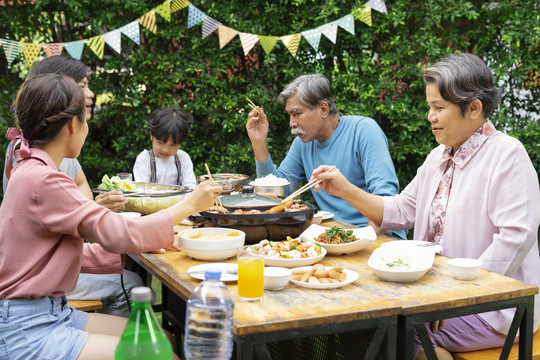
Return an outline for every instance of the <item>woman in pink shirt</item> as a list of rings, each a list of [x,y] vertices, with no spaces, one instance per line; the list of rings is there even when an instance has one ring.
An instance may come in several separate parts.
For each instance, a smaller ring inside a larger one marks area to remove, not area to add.
[[[447,56],[424,71],[427,103],[429,107],[428,120],[436,140],[440,145],[431,152],[409,185],[398,196],[382,197],[367,193],[349,183],[339,172],[325,172],[330,166],[321,166],[313,172],[312,177],[325,180],[315,188],[345,199],[368,218],[386,229],[398,230],[414,228],[414,239],[440,243],[443,255],[450,257],[465,257],[481,259],[484,268],[540,287],[540,265],[537,234],[540,218],[540,193],[537,174],[524,147],[518,140],[496,130],[488,117],[500,101],[500,91],[495,87],[492,73],[482,60],[472,54],[457,54]],[[450,352],[469,351],[502,346],[514,315],[515,309],[497,311],[449,319],[431,324],[429,333],[439,359],[452,359]],[[538,328],[540,321],[540,296],[536,294],[534,309],[534,330]],[[418,340],[415,347],[418,359],[425,359],[425,354]]]
[[[172,245],[174,241],[173,225],[191,214],[208,209],[222,188],[214,182],[201,183],[187,198],[165,210],[136,219],[130,220],[99,205],[82,194],[73,180],[56,169],[63,158],[77,158],[88,133],[84,93],[72,78],[56,74],[45,74],[29,79],[21,86],[14,104],[17,128],[8,130],[9,137],[21,140],[20,148],[14,152],[19,165],[11,172],[10,190],[6,194],[0,208],[0,344],[0,358],[21,359],[82,359],[87,358],[114,359],[114,351],[128,319],[111,315],[83,313],[68,306],[64,294],[74,288],[80,269],[84,238],[91,238],[111,253],[135,253],[148,251]]]

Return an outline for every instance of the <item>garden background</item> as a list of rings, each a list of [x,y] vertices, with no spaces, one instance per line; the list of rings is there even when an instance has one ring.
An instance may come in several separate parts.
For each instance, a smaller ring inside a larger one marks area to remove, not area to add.
[[[497,127],[520,139],[527,149],[536,169],[540,170],[540,82],[538,75],[540,60],[540,4],[535,0],[489,2],[456,0],[390,1],[385,2],[387,13],[367,8],[364,1],[336,0],[280,0],[222,1],[194,0],[192,4],[199,13],[187,6],[170,12],[170,22],[163,11],[163,1],[122,0],[66,1],[30,1],[0,1],[0,38],[31,44],[72,42],[90,39],[121,28],[155,9],[157,13],[145,20],[155,21],[155,33],[140,25],[140,44],[122,34],[121,47],[115,50],[107,42],[102,50],[85,45],[80,58],[90,69],[90,86],[96,95],[89,135],[79,159],[92,187],[97,186],[104,174],[130,171],[139,152],[151,146],[145,129],[148,116],[152,110],[177,105],[192,113],[195,119],[188,141],[180,147],[191,155],[196,175],[205,174],[204,162],[215,172],[236,172],[255,176],[253,153],[245,129],[248,107],[246,96],[265,109],[271,123],[269,146],[275,162],[279,163],[285,155],[293,138],[289,131],[288,118],[275,99],[285,85],[299,75],[320,72],[331,79],[340,113],[372,116],[386,133],[401,187],[407,185],[431,149],[437,145],[430,130],[421,73],[425,66],[446,54],[458,51],[478,54],[490,64],[503,91],[503,102],[491,119]],[[10,106],[13,95],[27,74],[30,62],[22,51],[8,61],[5,42],[0,50],[0,125],[3,133],[13,122]],[[194,16],[212,19],[237,32],[276,38],[275,45],[269,52],[259,41],[245,55],[246,39],[241,40],[239,34],[221,47],[217,29],[203,35],[203,26]],[[324,27],[337,30],[335,39],[323,34],[317,48],[302,36],[297,46],[282,37]],[[351,14],[355,17],[353,32],[333,23]],[[0,149],[5,149],[8,141],[1,136]],[[1,155],[0,165],[3,169],[4,159]]]

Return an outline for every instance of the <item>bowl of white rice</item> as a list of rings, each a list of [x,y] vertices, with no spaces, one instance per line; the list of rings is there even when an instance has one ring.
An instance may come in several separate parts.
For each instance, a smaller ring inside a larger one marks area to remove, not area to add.
[[[429,249],[418,247],[379,247],[373,252],[368,261],[368,266],[373,269],[376,275],[383,280],[395,282],[411,282],[419,280],[433,265],[435,253]]]
[[[249,183],[250,185],[254,187],[254,192],[258,193],[269,194],[273,194],[281,196],[284,196],[286,192],[286,188],[288,187],[290,183],[287,179],[278,177],[273,174],[270,174],[264,177],[257,178]]]

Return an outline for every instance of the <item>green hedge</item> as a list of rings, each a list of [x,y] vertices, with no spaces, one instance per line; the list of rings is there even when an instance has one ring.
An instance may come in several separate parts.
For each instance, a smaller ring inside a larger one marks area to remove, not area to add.
[[[341,113],[366,115],[375,118],[386,133],[402,188],[410,181],[427,154],[436,144],[429,128],[421,71],[426,64],[450,52],[465,51],[479,54],[490,63],[504,91],[504,102],[492,119],[499,129],[508,131],[524,142],[537,170],[540,160],[538,111],[539,87],[538,72],[540,11],[536,0],[489,2],[478,1],[440,0],[413,1],[404,0],[386,3],[388,15],[372,11],[373,27],[355,20],[356,35],[339,28],[335,45],[322,35],[318,54],[303,38],[295,59],[280,41],[268,56],[258,43],[245,57],[238,36],[220,50],[217,32],[202,40],[200,25],[187,29],[188,8],[172,14],[171,23],[157,15],[157,35],[141,27],[142,45],[138,46],[123,36],[121,55],[106,47],[103,61],[85,47],[82,60],[92,69],[91,87],[96,94],[111,93],[111,101],[95,109],[90,133],[80,159],[91,186],[96,186],[103,175],[131,169],[138,153],[151,145],[145,130],[148,114],[154,109],[178,105],[191,112],[195,119],[189,140],[181,147],[191,155],[197,175],[205,173],[204,162],[208,163],[213,172],[237,172],[255,175],[253,155],[245,129],[247,97],[265,107],[271,123],[269,144],[275,162],[281,162],[292,140],[287,117],[275,101],[283,86],[301,74],[320,72],[331,78]],[[163,2],[126,0],[119,2],[100,0],[89,2],[43,0],[34,5],[0,7],[0,37],[18,40],[23,38],[43,42],[71,41],[94,36],[123,26]],[[245,33],[281,36],[315,28],[349,14],[364,3],[341,0],[289,0],[215,1],[199,0],[192,3],[200,10],[229,27]],[[8,69],[4,57],[0,55],[0,120],[3,130],[12,122],[9,106],[12,95],[27,73],[21,56]],[[5,148],[7,141],[0,138],[0,147]]]

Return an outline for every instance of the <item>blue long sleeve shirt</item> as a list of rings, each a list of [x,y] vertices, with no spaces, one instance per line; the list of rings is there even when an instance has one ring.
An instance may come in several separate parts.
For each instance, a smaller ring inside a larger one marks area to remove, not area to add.
[[[362,189],[370,193],[383,196],[393,196],[399,192],[399,185],[394,166],[388,150],[388,144],[386,136],[376,122],[371,118],[359,116],[342,116],[339,125],[331,136],[325,141],[321,143],[316,140],[304,143],[298,137],[294,140],[288,153],[277,169],[273,163],[271,156],[264,162],[256,161],[257,176],[261,177],[271,174],[285,178],[290,182],[289,193],[300,186],[300,184],[310,178],[314,169],[321,165],[335,165],[350,182]],[[343,199],[330,195],[323,191],[316,192],[311,190],[320,209],[334,212],[337,219],[359,226],[367,226],[368,219]],[[393,233],[405,239],[405,231]]]

